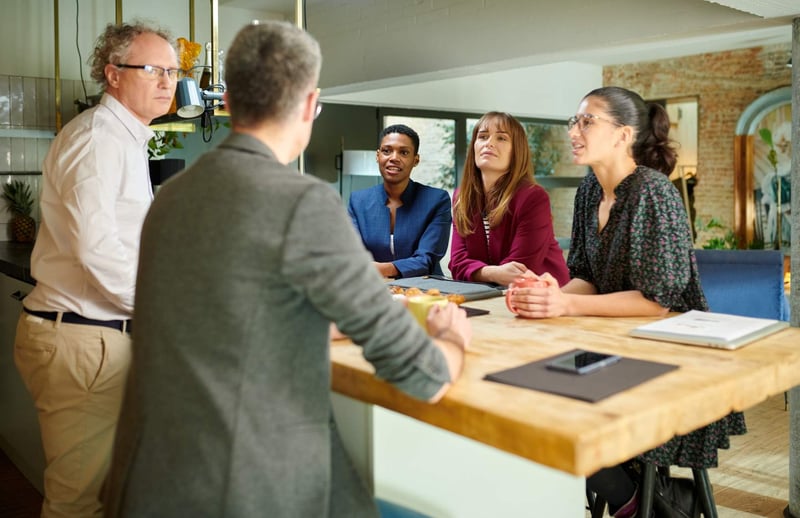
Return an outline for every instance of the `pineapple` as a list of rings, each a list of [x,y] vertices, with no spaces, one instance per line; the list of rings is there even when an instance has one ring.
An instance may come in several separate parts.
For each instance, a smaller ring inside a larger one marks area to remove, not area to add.
[[[29,185],[19,180],[14,180],[3,185],[3,198],[8,202],[7,210],[12,213],[12,218],[10,222],[12,239],[18,242],[29,243],[35,241],[36,229],[36,225],[35,221],[31,216],[34,199]]]

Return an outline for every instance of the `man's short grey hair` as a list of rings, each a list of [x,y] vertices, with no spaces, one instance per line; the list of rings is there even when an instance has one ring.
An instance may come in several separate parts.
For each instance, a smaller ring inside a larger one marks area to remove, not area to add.
[[[105,30],[96,40],[93,54],[90,59],[92,79],[98,83],[104,92],[108,85],[104,70],[107,64],[120,64],[126,62],[130,47],[135,38],[141,34],[152,33],[164,38],[175,50],[176,45],[169,31],[149,24],[143,21],[134,21],[130,23],[114,24],[108,24]]]
[[[231,119],[235,125],[247,127],[266,120],[285,121],[302,99],[317,82],[322,60],[319,44],[310,34],[287,22],[267,21],[251,24],[241,29],[230,46],[224,66],[226,90],[230,104]]]

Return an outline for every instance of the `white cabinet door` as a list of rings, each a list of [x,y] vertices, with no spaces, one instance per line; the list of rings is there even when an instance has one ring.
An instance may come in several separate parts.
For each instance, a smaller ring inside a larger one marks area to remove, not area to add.
[[[14,364],[13,352],[17,321],[22,307],[21,300],[33,289],[31,285],[3,274],[0,278],[0,446],[23,474],[41,493],[43,485],[42,476],[45,464],[37,416],[31,396],[25,387]]]

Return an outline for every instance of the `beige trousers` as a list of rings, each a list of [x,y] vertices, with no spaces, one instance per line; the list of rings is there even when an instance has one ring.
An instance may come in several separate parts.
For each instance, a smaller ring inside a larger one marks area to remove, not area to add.
[[[17,324],[14,356],[16,366],[33,398],[37,410],[46,462],[44,477],[45,494],[41,516],[45,518],[88,518],[102,516],[99,493],[109,465],[114,435],[125,383],[131,359],[131,342],[129,334],[101,326],[70,324],[46,320],[23,312]]]

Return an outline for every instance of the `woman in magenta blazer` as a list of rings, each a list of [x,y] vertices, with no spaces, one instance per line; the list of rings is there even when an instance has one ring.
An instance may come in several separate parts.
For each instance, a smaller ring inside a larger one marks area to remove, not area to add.
[[[505,286],[529,270],[539,275],[547,271],[563,285],[569,280],[568,271],[560,248],[554,235],[549,197],[544,189],[535,183],[527,139],[522,125],[508,113],[490,112],[482,117],[474,127],[460,187],[454,195],[453,214],[453,230],[449,268],[454,279],[495,283]]]

